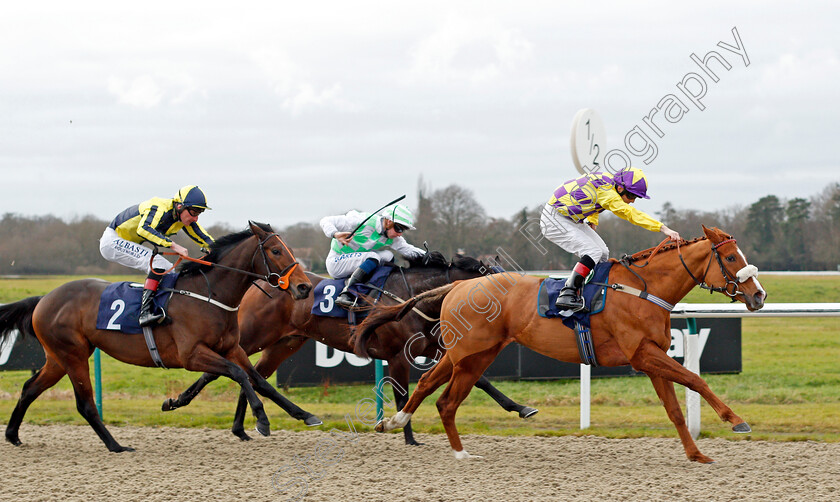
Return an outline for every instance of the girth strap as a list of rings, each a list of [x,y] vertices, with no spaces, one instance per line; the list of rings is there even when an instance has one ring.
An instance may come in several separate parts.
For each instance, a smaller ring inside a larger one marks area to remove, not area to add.
[[[576,341],[582,363],[595,367],[599,366],[596,357],[591,332],[589,328],[576,321],[575,322]]]
[[[152,359],[156,366],[164,369],[168,369],[164,364],[161,358],[155,342],[151,327],[147,326],[143,326],[143,332],[144,338]]]

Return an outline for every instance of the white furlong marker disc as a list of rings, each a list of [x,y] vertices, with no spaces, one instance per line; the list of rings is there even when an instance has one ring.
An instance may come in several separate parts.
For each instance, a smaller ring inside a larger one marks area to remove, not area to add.
[[[574,165],[580,174],[603,170],[602,159],[607,152],[606,145],[606,135],[604,126],[598,114],[593,109],[582,109],[575,116],[572,123],[571,140],[571,152]]]

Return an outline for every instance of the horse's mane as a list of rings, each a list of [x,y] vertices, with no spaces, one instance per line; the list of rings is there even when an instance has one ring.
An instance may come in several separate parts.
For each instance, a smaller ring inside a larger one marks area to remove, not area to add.
[[[225,235],[214,241],[210,246],[210,252],[200,259],[213,263],[218,263],[229,251],[235,247],[242,241],[252,236],[254,232],[249,228],[241,231]],[[187,276],[211,269],[211,265],[206,265],[191,261],[186,261],[180,267],[180,272],[181,276]],[[253,223],[265,232],[273,232],[273,229],[268,224],[258,223]]]
[[[442,253],[435,251],[430,252],[431,258],[425,265],[422,258],[410,261],[411,267],[407,270],[421,270],[455,268],[469,272],[480,272],[484,266],[478,259],[468,256],[459,254],[455,254],[451,261],[446,260]]]
[[[627,262],[632,263],[642,259],[648,258],[656,247],[655,247],[637,252],[630,256],[625,257]],[[707,240],[707,236],[701,236],[689,241],[681,240],[680,245],[689,245],[703,240]],[[658,252],[662,252],[676,249],[678,243],[672,242],[660,248]]]
[[[453,267],[469,272],[480,272],[486,268],[478,259],[468,256],[456,254],[453,258],[451,263]]]

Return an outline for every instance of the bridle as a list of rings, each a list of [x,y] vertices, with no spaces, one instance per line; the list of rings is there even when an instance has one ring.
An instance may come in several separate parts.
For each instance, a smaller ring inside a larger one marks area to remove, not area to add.
[[[748,264],[736,273],[734,277],[730,274],[722,262],[718,248],[723,245],[729,243],[736,243],[736,240],[730,236],[729,238],[711,246],[712,253],[709,257],[709,261],[701,279],[697,279],[687,266],[677,242],[678,253],[682,264],[688,274],[701,289],[709,290],[710,294],[716,292],[722,293],[729,297],[735,302],[738,295],[744,293],[738,289],[740,284],[756,276],[758,271],[756,267]],[[712,263],[712,258],[716,259],[725,282],[724,286],[713,286],[705,282],[706,278]]]
[[[709,257],[709,261],[702,276],[699,280],[687,266],[680,248],[680,241],[677,241],[677,249],[679,258],[685,270],[695,283],[702,289],[708,290],[711,294],[715,292],[720,292],[731,298],[734,303],[738,295],[745,294],[738,289],[741,283],[757,276],[758,271],[757,267],[748,264],[736,273],[734,277],[728,272],[721,259],[718,248],[727,243],[736,243],[735,238],[731,237],[711,246],[712,252]],[[628,265],[632,265],[639,268],[647,266],[656,254],[669,239],[665,239],[652,251],[644,265],[636,265],[629,260],[629,256],[625,255],[619,261],[623,266],[640,280],[644,286],[643,293],[647,292],[646,281]],[[722,286],[714,286],[707,283],[706,278],[714,258],[717,262],[726,283]]]
[[[161,274],[161,275],[171,271],[184,259],[204,265],[215,267],[236,272],[266,281],[272,287],[285,290],[289,287],[291,274],[299,267],[299,263],[294,257],[292,252],[279,236],[277,233],[270,233],[262,240],[259,243],[253,254],[251,262],[252,266],[256,258],[258,250],[260,251],[263,259],[266,275],[256,273],[192,257],[179,255],[178,259],[172,267]],[[276,237],[292,258],[294,261],[279,272],[272,272],[264,245],[271,237]],[[171,252],[158,252],[156,248],[151,259],[153,263],[155,254],[172,255],[176,255],[179,253]]]

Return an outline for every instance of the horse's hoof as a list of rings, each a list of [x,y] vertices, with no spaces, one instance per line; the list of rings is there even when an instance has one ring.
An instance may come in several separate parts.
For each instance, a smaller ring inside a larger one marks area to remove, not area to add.
[[[534,408],[529,407],[525,406],[527,407],[523,407],[519,412],[519,416],[523,419],[526,419],[531,417],[538,413],[539,410]]]
[[[469,454],[466,450],[463,450],[459,451],[454,451],[454,455],[456,459],[460,460],[467,459],[480,459],[484,458],[482,456],[474,455]]]
[[[242,441],[250,441],[252,438],[243,430],[245,429],[241,429],[237,430],[232,430],[231,432]]]
[[[269,437],[270,435],[270,425],[267,423],[262,423],[258,422],[256,426],[256,431],[261,435],[265,437]]]
[[[423,443],[417,442],[416,440],[412,439],[410,440],[406,440],[406,445],[415,446],[421,446],[425,444]]]
[[[381,420],[375,425],[374,430],[377,432],[381,433],[385,431],[384,420]]]
[[[750,427],[746,422],[742,422],[742,423],[736,425],[732,427],[733,432],[738,433],[748,433],[752,432]]]
[[[22,442],[17,437],[11,438],[7,436],[6,438],[7,442],[8,442],[15,446],[21,446],[22,444]]]
[[[310,416],[304,419],[304,424],[311,427],[323,425],[323,423],[317,416],[311,415]]]
[[[173,399],[169,398],[163,402],[161,409],[165,412],[167,411],[171,411],[177,408],[176,406],[173,406],[175,402]]]
[[[137,451],[134,448],[121,446],[118,445],[117,447],[111,450],[114,453],[129,452],[133,452]]]

